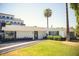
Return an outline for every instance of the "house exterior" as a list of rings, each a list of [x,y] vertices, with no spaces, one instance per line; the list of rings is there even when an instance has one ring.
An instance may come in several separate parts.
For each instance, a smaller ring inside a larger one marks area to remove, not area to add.
[[[38,40],[43,39],[47,37],[47,33],[46,35],[47,31],[47,29],[42,27],[35,27],[27,26],[13,25],[7,25],[4,27],[2,27],[3,32],[2,36],[3,35],[2,37],[4,38],[1,40],[5,40],[3,41],[8,40]],[[55,36],[58,35],[64,37],[62,38],[66,38],[66,29],[64,28],[50,28],[49,31],[49,35]],[[71,34],[72,38],[75,36],[74,30],[72,28],[70,31],[70,36]]]
[[[3,26],[1,30],[0,28],[0,42],[2,40],[6,41],[4,40],[18,40],[16,39],[21,40],[22,39],[23,40],[24,39],[28,40],[32,39],[30,40],[42,39],[46,37],[47,37],[47,28],[39,27],[34,26],[34,27],[29,26],[25,26],[23,20],[19,19],[20,18],[15,18],[14,15],[7,14],[3,13],[0,13],[0,23],[3,22],[7,23],[6,24],[6,25],[4,28]],[[58,35],[62,36],[64,39],[66,36],[66,29],[64,28],[49,28],[49,35],[55,36]],[[70,34],[73,38],[75,34],[74,29],[70,28]]]
[[[31,27],[27,26],[13,25],[5,25],[7,26],[2,28],[2,29],[4,32],[5,36],[4,37],[8,39],[8,38],[21,39],[26,38],[30,38],[34,40],[35,39],[42,39],[46,37],[47,28],[46,30],[46,28],[38,27],[32,27],[30,26]],[[55,36],[58,35],[63,36],[61,37],[66,37],[66,32],[65,28],[50,28],[49,31],[49,35],[50,35],[54,36],[55,34]],[[72,31],[71,29],[71,33],[74,33],[73,29]],[[11,35],[12,35],[12,36],[11,37]]]
[[[0,22],[5,22],[7,26],[8,25],[24,25],[24,21],[19,18],[15,18],[15,16],[10,14],[0,13]]]
[[[4,34],[5,39],[25,39],[23,38],[28,39],[34,39],[32,40],[37,39],[44,39],[42,38],[46,37],[46,29],[45,28],[37,27],[30,27],[26,26],[14,25],[7,25],[7,26],[2,28],[2,31],[3,29],[5,36]]]
[[[54,36],[59,35],[63,37],[66,37],[66,33],[65,28],[50,28],[49,31],[49,35],[53,35]]]

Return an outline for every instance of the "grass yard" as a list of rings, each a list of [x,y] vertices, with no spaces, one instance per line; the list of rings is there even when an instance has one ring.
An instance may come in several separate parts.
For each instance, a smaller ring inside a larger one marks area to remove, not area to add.
[[[45,40],[37,44],[32,46],[19,49],[16,50],[2,55],[3,56],[79,56],[79,44],[78,46],[74,46],[63,44],[62,41],[57,41],[49,40]]]

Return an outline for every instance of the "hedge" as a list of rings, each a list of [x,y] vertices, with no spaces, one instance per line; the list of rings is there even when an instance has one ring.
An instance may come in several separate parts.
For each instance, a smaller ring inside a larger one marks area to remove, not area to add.
[[[46,38],[50,39],[55,40],[59,40],[63,37],[61,36],[51,36],[51,35]]]

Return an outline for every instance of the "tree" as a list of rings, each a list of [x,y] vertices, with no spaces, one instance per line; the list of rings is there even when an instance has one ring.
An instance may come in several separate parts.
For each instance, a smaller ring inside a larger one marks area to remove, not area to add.
[[[76,35],[79,36],[79,3],[72,3],[70,4],[70,8],[72,8],[74,10],[76,18],[77,25],[76,26]]]
[[[48,19],[52,14],[52,10],[48,8],[49,9],[45,9],[44,14],[44,15],[47,19],[47,37],[49,33],[49,28]]]

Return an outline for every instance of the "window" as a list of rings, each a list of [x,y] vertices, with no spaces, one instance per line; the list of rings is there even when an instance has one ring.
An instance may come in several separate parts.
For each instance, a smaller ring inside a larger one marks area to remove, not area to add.
[[[23,23],[20,24],[23,25]]]
[[[10,18],[13,19],[13,17]]]
[[[51,35],[51,31],[49,31],[49,35]]]
[[[5,17],[6,16],[2,16],[3,20]]]
[[[5,39],[14,39],[15,37],[15,32],[9,31],[5,31]]]
[[[4,19],[6,17],[4,16],[0,16],[0,19]]]
[[[54,35],[59,35],[59,31],[49,31],[49,35],[51,35],[56,36]]]
[[[9,19],[9,17],[6,18]]]
[[[19,22],[16,24],[21,24]]]
[[[59,31],[56,31],[56,34],[59,35]]]
[[[17,24],[15,21],[14,24]]]
[[[0,15],[0,20],[2,18]]]

